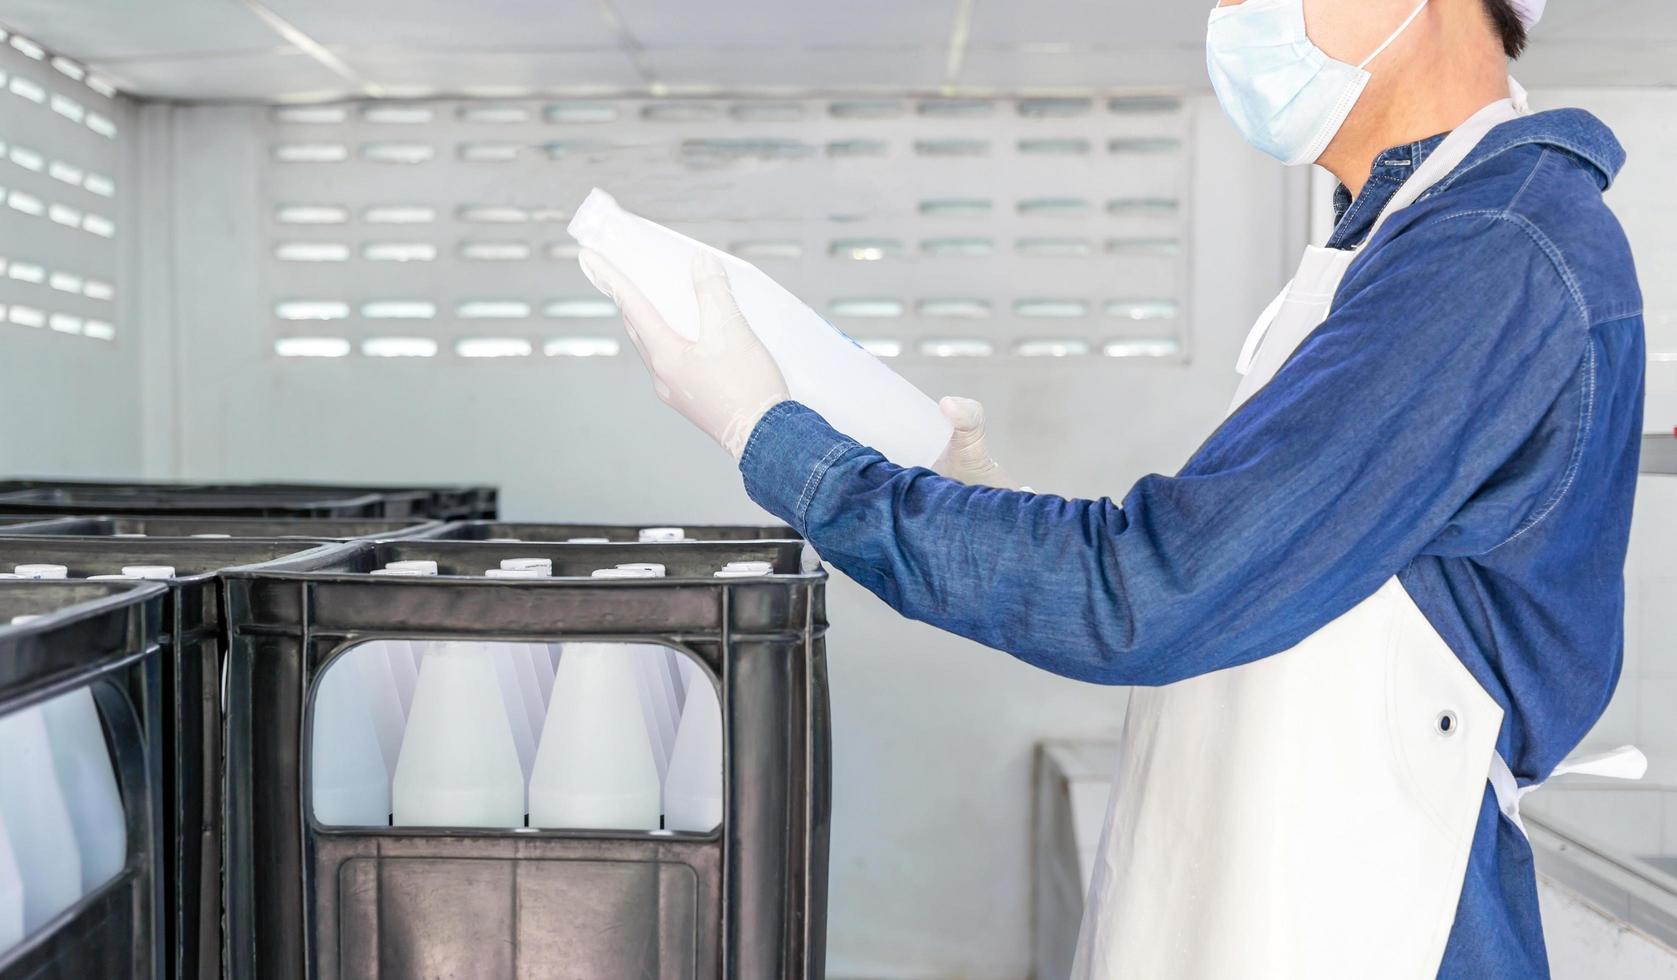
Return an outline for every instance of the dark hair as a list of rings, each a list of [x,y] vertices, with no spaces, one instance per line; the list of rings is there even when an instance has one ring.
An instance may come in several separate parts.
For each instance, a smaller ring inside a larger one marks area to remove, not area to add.
[[[1510,0],[1484,0],[1486,11],[1494,29],[1501,40],[1506,56],[1510,59],[1517,59],[1526,48],[1528,37],[1526,27]]]

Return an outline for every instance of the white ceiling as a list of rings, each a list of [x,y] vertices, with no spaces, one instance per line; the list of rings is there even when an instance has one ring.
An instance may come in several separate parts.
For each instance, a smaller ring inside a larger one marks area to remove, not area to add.
[[[1201,40],[1209,0],[141,0],[0,0],[0,23],[90,65],[137,96],[185,100],[293,100],[375,95],[565,93],[574,91],[801,90],[1101,90],[1142,86],[1195,87],[1203,84]],[[1529,84],[1677,85],[1677,3],[1672,0],[1555,0],[1520,73]]]

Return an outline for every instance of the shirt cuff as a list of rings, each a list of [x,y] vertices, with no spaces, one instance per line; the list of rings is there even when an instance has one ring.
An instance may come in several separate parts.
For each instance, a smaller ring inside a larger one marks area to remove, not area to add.
[[[848,452],[860,448],[859,444],[833,429],[817,412],[795,401],[783,401],[769,409],[755,426],[740,458],[740,468],[748,495],[761,506],[788,523],[797,532],[807,535],[807,512],[827,471]]]

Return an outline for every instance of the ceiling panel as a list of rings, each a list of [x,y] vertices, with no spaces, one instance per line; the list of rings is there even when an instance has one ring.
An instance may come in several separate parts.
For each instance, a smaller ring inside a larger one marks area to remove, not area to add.
[[[631,88],[644,83],[628,56],[616,49],[524,51],[333,48],[334,52],[369,84],[406,90],[430,89],[442,94],[506,94],[497,89],[525,89],[533,92],[584,87]]]
[[[191,101],[235,100],[271,100],[332,97],[359,93],[347,82],[295,48],[267,52],[201,56],[188,58],[141,59],[116,62],[91,62],[94,68],[114,80],[125,92],[149,98]]]
[[[597,0],[395,0],[263,0],[270,9],[321,44],[436,49],[518,49],[602,47],[616,45],[620,39]]]
[[[726,4],[696,0],[611,0],[627,28],[637,41],[648,46],[822,45],[869,46],[924,45],[943,47],[952,29],[956,0],[731,0]]]
[[[970,35],[974,43],[1038,43],[1042,42],[1143,44],[1158,42],[1203,42],[1207,16],[1214,3],[1209,0],[1026,0],[975,0]]]
[[[58,52],[81,60],[184,55],[201,53],[270,49],[280,44],[276,35],[240,3],[217,0],[0,0],[0,22]]]
[[[943,79],[944,52],[937,48],[797,48],[777,46],[773,47],[673,48],[651,48],[641,54],[657,82],[679,87],[719,87],[746,86],[809,90],[904,88],[922,90],[936,88]]]

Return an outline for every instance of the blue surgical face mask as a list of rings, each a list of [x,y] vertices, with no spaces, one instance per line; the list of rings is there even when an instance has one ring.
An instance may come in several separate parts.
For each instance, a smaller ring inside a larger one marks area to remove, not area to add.
[[[1289,165],[1313,164],[1331,143],[1371,78],[1365,67],[1401,35],[1420,14],[1428,0],[1422,0],[1405,21],[1376,50],[1356,66],[1333,59],[1313,43],[1307,33],[1302,0],[1249,0],[1237,5],[1215,8],[1210,14],[1207,37],[1207,63],[1212,83],[1222,108],[1252,145]]]

